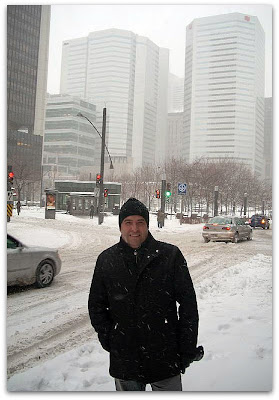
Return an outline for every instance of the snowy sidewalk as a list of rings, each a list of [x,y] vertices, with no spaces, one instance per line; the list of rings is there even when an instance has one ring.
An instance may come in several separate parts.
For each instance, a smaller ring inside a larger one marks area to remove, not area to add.
[[[182,377],[184,391],[272,391],[272,257],[257,254],[248,261],[226,269],[214,275],[213,279],[204,279],[196,288],[200,317],[199,343],[205,347],[205,355],[203,360],[199,362],[194,362]],[[108,373],[108,355],[101,347],[97,341],[92,341],[86,345],[74,349],[42,364],[24,372],[13,376],[9,380],[7,386],[8,391],[99,391],[115,391],[114,382]]]

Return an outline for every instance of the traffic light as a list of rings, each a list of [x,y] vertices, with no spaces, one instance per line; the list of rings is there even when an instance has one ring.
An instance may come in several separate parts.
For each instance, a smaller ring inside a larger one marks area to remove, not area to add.
[[[169,183],[168,182],[166,186],[166,190],[165,194],[166,198],[170,198],[172,194],[171,191],[171,184]]]
[[[96,187],[99,187],[100,186],[101,178],[101,174],[97,174],[96,177]]]
[[[158,188],[156,191],[156,198],[158,198],[159,200],[160,196],[160,191]]]
[[[12,186],[13,182],[14,174],[13,172],[9,172],[8,175],[8,181]]]
[[[106,187],[104,190],[104,197],[107,197],[108,195],[108,190]]]

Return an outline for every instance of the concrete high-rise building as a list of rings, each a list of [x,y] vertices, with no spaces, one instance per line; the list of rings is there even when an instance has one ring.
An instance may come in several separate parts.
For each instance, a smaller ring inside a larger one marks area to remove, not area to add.
[[[167,146],[168,124],[168,88],[169,66],[169,49],[164,48],[160,48],[159,53],[159,66],[158,89],[157,116],[156,134],[155,155],[155,161],[156,165],[161,165],[166,161]]]
[[[167,147],[166,156],[167,160],[175,159],[178,160],[183,159],[182,147],[183,143],[183,112],[168,113],[168,128],[167,143]]]
[[[256,174],[262,176],[263,172],[264,122],[265,43],[265,35],[257,17],[238,13],[226,14],[196,19],[187,26],[186,34],[184,105],[184,137],[183,152],[187,162],[203,156],[212,159],[225,158],[236,159],[250,166]]]
[[[271,97],[269,98],[265,98],[265,107],[264,130],[264,157],[265,165],[264,178],[268,183],[272,184],[273,164],[273,98]]]
[[[121,163],[126,163],[128,169],[147,163],[155,162],[155,149],[157,129],[157,117],[160,112],[160,105],[158,109],[158,83],[160,72],[160,48],[146,38],[137,35],[129,31],[117,29],[110,29],[90,33],[88,37],[63,41],[62,55],[60,93],[65,93],[84,98],[97,106],[97,125],[101,129],[101,116],[103,107],[107,108],[106,140],[107,146],[114,164]],[[140,145],[135,147],[137,140]]]
[[[78,179],[83,167],[89,167],[94,165],[94,160],[99,160],[100,153],[101,141],[97,133],[86,120],[77,116],[79,112],[88,116],[95,126],[96,120],[96,106],[73,96],[67,95],[49,95],[47,100],[43,153],[43,164],[44,182],[56,179]],[[92,176],[92,180],[96,178]]]
[[[7,159],[8,165],[12,165],[14,173],[23,186],[23,182],[32,184],[41,180],[41,169],[43,134],[44,126],[46,88],[47,82],[48,52],[49,45],[50,5],[7,5],[7,12]],[[22,197],[26,195],[21,192]]]
[[[184,107],[184,78],[181,78],[171,73],[169,73],[168,90],[168,112],[171,113],[182,112]]]
[[[133,119],[133,136],[132,147],[133,167],[140,167],[147,164],[159,163],[165,160],[167,125],[167,82],[168,76],[169,54],[168,49],[160,48],[147,38],[141,36],[137,36],[136,53],[135,84]]]

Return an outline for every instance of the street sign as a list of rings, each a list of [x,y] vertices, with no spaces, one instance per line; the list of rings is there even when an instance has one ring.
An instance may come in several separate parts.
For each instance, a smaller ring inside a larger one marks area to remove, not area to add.
[[[187,193],[187,184],[185,183],[178,183],[178,195],[186,195]]]
[[[13,192],[11,191],[7,191],[7,202],[13,202]]]

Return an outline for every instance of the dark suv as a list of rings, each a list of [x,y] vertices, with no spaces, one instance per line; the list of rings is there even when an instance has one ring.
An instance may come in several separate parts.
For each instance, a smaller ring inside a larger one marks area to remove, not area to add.
[[[254,228],[259,227],[263,228],[264,229],[269,229],[270,226],[269,222],[269,218],[268,217],[264,215],[260,215],[256,214],[257,215],[253,215],[249,221],[250,226]]]

